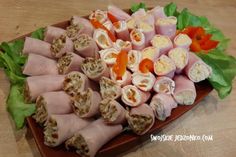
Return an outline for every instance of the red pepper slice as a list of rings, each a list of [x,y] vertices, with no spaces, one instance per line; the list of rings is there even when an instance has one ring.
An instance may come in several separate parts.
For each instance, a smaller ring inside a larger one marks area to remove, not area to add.
[[[192,40],[192,44],[190,46],[190,50],[194,52],[198,52],[202,50],[200,45],[197,40],[193,39],[195,40]]]
[[[115,16],[108,12],[108,14],[107,12],[108,17],[112,23],[118,22],[119,21]]]
[[[139,70],[143,73],[154,72],[154,65],[153,61],[147,58],[145,59],[144,59],[140,62],[139,66]]]
[[[217,41],[211,40],[206,41],[202,46],[201,44],[201,47],[204,51],[205,50],[209,50],[216,47],[217,46],[219,42]]]

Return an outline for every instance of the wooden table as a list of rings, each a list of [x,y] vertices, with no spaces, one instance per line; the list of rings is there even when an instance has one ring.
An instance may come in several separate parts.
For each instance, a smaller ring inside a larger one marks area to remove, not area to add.
[[[188,135],[192,134],[197,135],[213,135],[213,141],[209,142],[151,142],[141,143],[136,149],[132,149],[129,153],[125,153],[120,156],[133,157],[146,156],[151,157],[155,157],[159,156],[164,157],[203,157],[212,157],[228,157],[235,156],[236,152],[236,103],[236,84],[234,80],[233,90],[230,96],[223,100],[219,99],[215,91],[205,98],[199,105],[163,130],[158,135]],[[0,0],[0,42],[9,40],[34,30],[39,27],[45,26],[69,19],[73,15],[85,15],[89,14],[91,10],[100,9],[106,9],[107,4],[114,4],[122,8],[129,8],[136,0],[85,0],[50,1],[42,0],[27,0],[23,1],[13,0]],[[9,84],[7,79],[2,70],[0,72],[0,150],[0,156],[9,157],[21,156],[24,157],[40,156],[36,146],[34,140],[30,134],[26,132],[26,128],[16,131],[9,115],[6,110],[5,101],[9,91]],[[232,55],[236,56],[236,0],[179,0],[177,2],[179,9],[186,7],[190,9],[194,14],[206,16],[212,23],[223,31],[227,37],[231,38],[231,42],[229,46],[228,52]],[[169,0],[159,2],[154,0],[142,0],[150,7],[157,5],[165,5]]]

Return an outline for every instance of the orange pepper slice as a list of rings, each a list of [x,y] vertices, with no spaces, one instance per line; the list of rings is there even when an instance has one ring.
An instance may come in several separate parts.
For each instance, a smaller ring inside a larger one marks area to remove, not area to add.
[[[143,73],[154,72],[154,65],[153,61],[147,58],[145,59],[144,59],[140,62],[139,66],[139,70]]]
[[[205,50],[209,50],[216,47],[217,46],[219,42],[217,41],[211,40],[206,41],[202,46],[201,44],[201,47],[204,51]]]
[[[116,62],[113,66],[112,69],[115,74],[116,74],[117,78],[115,79],[120,80],[121,80],[123,75],[125,74],[127,65],[128,63],[128,55],[127,51],[122,50],[117,56],[116,58]]]
[[[107,15],[111,22],[114,23],[119,21],[115,16],[108,12]]]
[[[191,51],[196,52],[198,52],[202,50],[200,45],[197,40],[193,39],[195,40],[192,40],[192,44],[190,46]]]

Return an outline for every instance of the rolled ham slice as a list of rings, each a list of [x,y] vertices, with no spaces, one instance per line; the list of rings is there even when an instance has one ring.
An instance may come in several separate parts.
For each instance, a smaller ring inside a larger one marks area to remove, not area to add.
[[[93,38],[96,42],[99,48],[101,49],[105,49],[113,47],[113,44],[110,38],[105,30],[101,29],[97,29],[94,31]]]
[[[29,54],[26,62],[23,69],[23,74],[32,76],[41,75],[50,75],[48,74],[56,75],[58,74],[58,70],[57,63],[56,61],[40,55],[34,54]]]
[[[134,50],[130,50],[128,53],[128,61],[127,68],[133,72],[135,72],[139,70],[139,63],[141,62],[142,58],[142,53],[140,51]]]
[[[174,47],[179,47],[184,48],[188,50],[189,50],[189,48],[192,42],[191,38],[187,35],[185,34],[180,34],[182,33],[179,34],[175,37],[173,43],[174,41]]]
[[[121,51],[122,51],[122,50],[127,52],[131,50],[132,50],[132,45],[130,41],[124,41],[120,39],[117,39],[115,43],[115,48]]]
[[[152,90],[154,84],[156,79],[154,75],[150,72],[146,73],[136,72],[132,74],[132,84],[134,85],[141,90],[147,92]]]
[[[119,51],[115,48],[109,48],[107,49],[101,50],[99,51],[100,57],[108,66],[111,66],[116,63],[116,58],[119,53]]]
[[[28,77],[26,79],[24,93],[24,97],[26,102],[34,102],[37,97],[43,93],[48,92],[54,91],[58,91],[62,89],[63,79],[64,81],[65,76],[63,75],[44,75],[40,76],[36,76]]]
[[[44,129],[44,144],[50,147],[55,147],[61,144],[65,141],[70,138],[78,131],[92,123],[92,120],[90,119],[82,119],[72,113],[73,114],[55,115],[51,115]]]
[[[150,106],[153,110],[156,118],[162,121],[167,120],[165,119],[171,115],[171,111],[172,109],[177,107],[177,104],[172,96],[167,94],[161,93],[154,95],[151,101]]]
[[[126,41],[130,41],[130,39],[128,27],[126,22],[124,21],[118,21],[114,23],[113,22],[114,29],[116,34],[118,38],[123,40]]]
[[[99,114],[99,104],[102,99],[101,98],[100,94],[98,92],[91,90],[93,89],[88,88],[88,89],[77,93],[72,99],[72,106],[74,113],[80,117],[86,118],[94,116]]]
[[[160,54],[159,49],[155,47],[151,46],[145,48],[141,51],[142,57],[142,59],[147,59],[145,58],[152,60],[154,62],[157,60]]]
[[[140,17],[140,20],[145,23],[154,27],[155,23],[155,19],[153,15],[149,13],[144,16]],[[154,29],[155,31],[155,28]]]
[[[121,9],[114,5],[108,5],[108,12],[114,16],[120,21],[123,20],[121,21],[125,21],[131,18],[131,16],[127,13]]]
[[[131,31],[136,28],[137,28],[137,24],[138,22],[136,21],[139,21],[135,18],[131,18],[127,20],[126,23],[129,31]]]
[[[67,149],[72,148],[76,150],[76,154],[77,152],[80,156],[87,157],[94,157],[99,149],[105,144],[113,138],[121,133],[123,128],[122,125],[118,124],[119,125],[109,125],[105,124],[103,119],[98,119],[89,125],[85,128],[77,132],[73,137],[66,141],[66,147]]]
[[[176,73],[181,73],[184,68],[185,68],[188,63],[189,54],[188,50],[187,50],[184,48],[179,47],[171,49],[168,53],[169,58],[173,60],[175,64],[176,68]]]
[[[85,26],[79,23],[77,24],[73,24],[69,25],[66,29],[66,33],[65,34],[73,41],[77,38],[78,38],[79,35],[84,33],[84,34],[86,33],[85,30],[86,32],[85,28],[86,30]],[[89,36],[91,36],[91,34],[86,34]]]
[[[58,38],[62,35],[65,34],[66,31],[64,29],[57,27],[51,26],[47,26],[44,33],[44,41],[49,42],[47,43],[52,43],[54,39]]]
[[[145,46],[150,46],[151,43],[150,42],[155,35],[155,30],[154,26],[142,21],[139,21],[137,25],[137,27],[141,30],[144,35],[145,39]]]
[[[186,77],[181,75],[178,75],[174,77],[174,79],[176,87],[174,91],[174,92],[173,96],[178,104],[185,105],[192,105],[194,102],[196,98],[196,90],[193,82]]]
[[[151,96],[150,92],[144,92],[140,90],[135,86],[131,85],[127,85],[122,88],[122,94],[121,98],[124,103],[129,106],[134,107],[141,105],[141,104],[146,102],[150,97]]]
[[[73,71],[81,71],[81,68],[80,67],[84,59],[84,58],[81,57],[72,52],[69,52],[65,54],[60,58],[59,57],[57,64],[59,73],[62,74],[66,74]]]
[[[173,46],[172,42],[168,36],[158,35],[160,34],[156,35],[155,35],[151,41],[151,45],[159,49],[160,55],[165,54],[167,54],[169,50],[173,48]]]
[[[155,7],[149,11],[148,10],[148,14],[150,14],[154,16],[155,21],[157,21],[157,19],[163,18],[167,17],[165,14],[164,8],[159,6],[157,6]]]
[[[97,58],[98,54],[98,48],[95,41],[94,42],[93,38],[86,34],[80,34],[74,42],[74,47],[76,51],[76,53],[83,57],[93,57]]]
[[[170,58],[165,55],[161,55],[156,61],[155,63],[154,61],[154,71],[156,75],[161,76],[166,76],[172,78],[174,75],[176,68],[175,64]]]
[[[130,37],[132,44],[133,49],[136,50],[143,50],[141,49],[145,48],[145,37],[143,33],[140,29],[133,29],[130,33]]]
[[[153,87],[154,91],[158,93],[173,94],[175,87],[175,83],[172,79],[168,77],[162,76],[163,77],[158,77],[157,76],[156,81]]]
[[[212,71],[211,67],[209,66],[205,63],[197,56],[194,53],[190,52],[189,53],[189,60],[187,65],[184,70],[186,75],[187,75],[190,80],[194,82],[199,82],[206,79],[207,78],[211,75]]]
[[[120,97],[121,95],[121,88],[119,84],[117,82],[106,77],[101,77],[101,78],[99,82],[100,88],[100,92],[103,99],[109,98],[114,99],[116,99]]]
[[[142,135],[149,131],[153,125],[155,121],[155,117],[152,109],[149,105],[145,104],[142,104],[137,107],[132,108],[126,116],[128,123],[134,133],[138,135]]]
[[[115,31],[113,25],[113,23],[109,20],[108,20],[102,24],[113,34],[114,35],[115,35]]]
[[[59,58],[64,54],[68,52],[73,52],[73,44],[72,40],[68,37],[64,35],[62,35],[58,38],[54,39],[51,46],[51,50],[52,54],[55,58]]]
[[[58,115],[72,113],[71,100],[69,95],[68,95],[63,91],[58,91],[54,92],[48,92],[44,93],[37,97],[36,102],[36,111],[34,117],[37,123],[38,123],[42,124],[47,121],[49,116],[53,114],[57,114]]]
[[[82,29],[81,34],[89,34],[87,35],[92,36],[94,31],[94,29],[92,25],[88,19],[77,16],[72,16],[71,21],[70,19],[70,24],[73,25],[79,25],[83,28],[81,28],[81,31]]]
[[[44,56],[50,58],[55,58],[52,56],[51,49],[50,51],[51,44],[48,43],[41,40],[29,37],[26,37],[25,40],[23,50],[22,49],[23,54],[35,54]]]
[[[162,18],[157,19],[157,20],[155,24],[157,34],[158,33],[162,35],[168,36],[171,40],[172,39],[175,37],[176,31],[177,18],[173,16],[168,16],[170,17]]]
[[[148,14],[146,13],[145,9],[141,8],[139,10],[135,12],[131,15],[133,18],[137,18],[137,19]]]
[[[105,22],[108,20],[107,11],[105,11],[97,9],[97,10],[94,11],[90,14],[89,19],[92,20],[90,19],[95,19],[99,21],[99,22],[103,24]]]
[[[125,114],[126,116],[126,111],[122,105],[118,102],[115,100],[108,98],[102,100],[99,105],[99,110],[101,114],[102,117],[106,123],[111,124],[124,124],[126,120]]]
[[[106,64],[102,59],[88,58],[86,58],[83,62],[81,66],[81,68],[84,74],[89,78],[95,81],[99,81],[102,76],[109,77],[110,73],[109,69]]]
[[[131,73],[127,70],[124,74],[121,79],[117,79],[117,76],[115,72],[113,72],[112,67],[110,71],[110,76],[112,80],[116,81],[119,85],[123,87],[124,86],[129,85],[127,84],[131,84],[132,80],[132,78],[130,77],[132,77]]]

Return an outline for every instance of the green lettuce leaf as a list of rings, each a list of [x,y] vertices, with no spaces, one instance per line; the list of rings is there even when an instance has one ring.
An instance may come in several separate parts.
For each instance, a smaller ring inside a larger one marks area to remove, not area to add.
[[[133,4],[131,7],[132,14],[133,13],[137,11],[142,8],[145,9],[146,12],[147,8],[145,4],[145,3],[140,2],[142,3]]]
[[[177,12],[177,7],[175,3],[172,2],[168,4],[164,7],[165,14],[168,16],[178,16],[179,14],[178,10]]]
[[[34,38],[42,40],[44,39],[44,34],[45,28],[40,28],[35,31],[31,33],[31,37]]]

